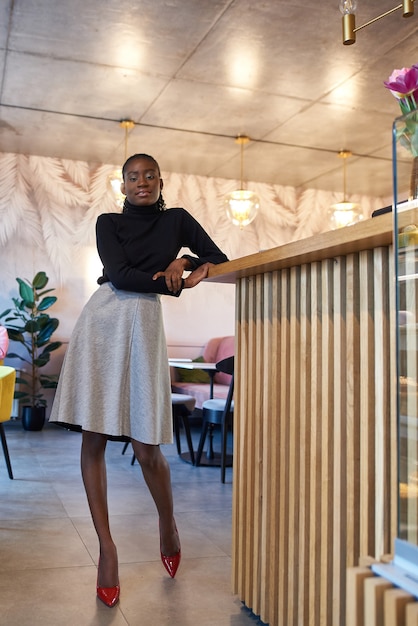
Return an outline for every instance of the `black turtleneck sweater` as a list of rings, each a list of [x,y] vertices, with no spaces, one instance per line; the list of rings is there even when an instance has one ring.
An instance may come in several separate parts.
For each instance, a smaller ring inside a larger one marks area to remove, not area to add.
[[[137,207],[125,201],[124,212],[103,214],[98,217],[96,227],[97,249],[104,267],[103,274],[98,280],[99,284],[110,281],[116,289],[146,293],[155,293],[178,296],[181,292],[173,293],[168,290],[164,276],[152,281],[152,276],[159,271],[164,271],[177,256],[182,247],[186,247],[197,256],[183,255],[190,261],[192,270],[206,262],[217,264],[228,260],[196,220],[184,208],[172,208],[161,212],[157,205],[146,207]]]

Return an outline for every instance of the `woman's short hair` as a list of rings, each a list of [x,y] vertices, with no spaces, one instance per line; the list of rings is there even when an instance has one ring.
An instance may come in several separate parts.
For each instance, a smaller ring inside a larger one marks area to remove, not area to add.
[[[124,178],[125,173],[128,165],[133,161],[139,159],[146,159],[152,162],[156,168],[158,172],[159,175],[161,175],[159,165],[155,158],[150,155],[142,153],[138,153],[131,156],[127,159],[122,167],[122,177]]]

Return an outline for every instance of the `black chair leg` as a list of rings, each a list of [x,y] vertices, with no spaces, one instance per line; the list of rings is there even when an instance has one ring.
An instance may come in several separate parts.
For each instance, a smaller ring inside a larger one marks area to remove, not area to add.
[[[195,458],[191,434],[190,428],[189,419],[190,412],[185,405],[173,405],[173,419],[175,435],[176,439],[177,451],[180,457],[181,455],[180,423],[180,419],[182,420],[182,424],[184,429],[189,452],[190,456],[190,460],[193,465],[195,464]]]
[[[181,450],[180,431],[179,418],[179,414],[176,408],[174,406],[173,409],[173,415],[174,429],[176,441],[177,450],[179,457],[181,454]]]
[[[122,452],[122,455],[124,455],[128,447],[130,442],[126,442],[124,445]],[[134,465],[136,457],[135,458],[135,454],[133,454],[131,461],[131,465]]]
[[[0,435],[4,454],[7,468],[9,477],[11,479],[13,479],[13,475],[8,448],[5,434],[4,430],[3,425],[4,424],[0,423]]]
[[[227,454],[227,445],[228,425],[227,421],[222,423],[221,441],[221,483],[225,483],[226,466]]]
[[[192,439],[191,435],[189,422],[188,417],[188,413],[182,413],[181,415],[185,432],[192,465],[195,465],[195,457],[193,447]]]
[[[205,443],[206,435],[208,430],[209,424],[208,422],[204,422],[202,426],[202,431],[200,439],[197,453],[195,463],[196,467],[200,465],[201,457],[203,450],[204,445]]]

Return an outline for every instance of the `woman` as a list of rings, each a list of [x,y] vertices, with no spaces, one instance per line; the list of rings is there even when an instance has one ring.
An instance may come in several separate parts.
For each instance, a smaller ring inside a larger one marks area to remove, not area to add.
[[[98,279],[99,287],[83,310],[73,332],[64,362],[50,420],[70,428],[82,431],[81,470],[93,522],[98,536],[100,552],[97,583],[97,595],[109,608],[117,603],[120,595],[117,551],[111,535],[108,517],[105,451],[107,439],[130,441],[157,509],[159,518],[161,560],[171,577],[175,576],[181,557],[180,542],[173,514],[173,502],[169,466],[158,445],[173,442],[170,379],[160,300],[160,294],[179,296],[183,289],[192,288],[206,277],[211,264],[227,261],[225,256],[191,215],[181,208],[166,210],[161,193],[163,185],[158,164],[152,156],[136,153],[128,159],[122,168],[123,180],[121,188],[126,197],[122,214],[104,214],[99,216],[96,227],[97,247],[103,266],[103,275]],[[188,247],[196,256],[186,255],[177,259],[181,247]],[[184,279],[184,271],[192,272]]]

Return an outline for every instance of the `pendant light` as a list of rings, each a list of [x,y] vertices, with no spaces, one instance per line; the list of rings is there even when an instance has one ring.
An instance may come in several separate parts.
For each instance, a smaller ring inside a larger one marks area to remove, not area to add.
[[[109,180],[114,196],[115,196],[117,205],[121,208],[123,207],[125,196],[121,191],[121,185],[123,182],[121,168],[118,168],[110,175]],[[134,128],[135,124],[132,120],[124,119],[119,122],[119,125],[125,130],[124,151],[124,163],[128,157],[127,153],[128,143],[128,131]]]
[[[388,10],[360,26],[356,27],[355,22],[355,12],[357,8],[357,0],[339,0],[339,7],[342,14],[342,39],[344,45],[353,45],[356,41],[356,32],[366,27],[387,16],[400,9],[402,9],[402,14],[405,19],[414,15],[414,0],[402,0],[402,3]]]
[[[332,229],[335,229],[355,224],[363,219],[363,213],[360,205],[346,200],[346,160],[353,155],[350,150],[343,150],[338,153],[338,157],[343,159],[343,201],[333,204],[328,211]]]
[[[227,194],[224,202],[227,215],[234,225],[238,225],[241,229],[251,223],[255,218],[259,208],[259,198],[254,192],[244,189],[243,178],[243,165],[244,145],[250,141],[249,137],[239,135],[234,141],[241,146],[240,188]]]

